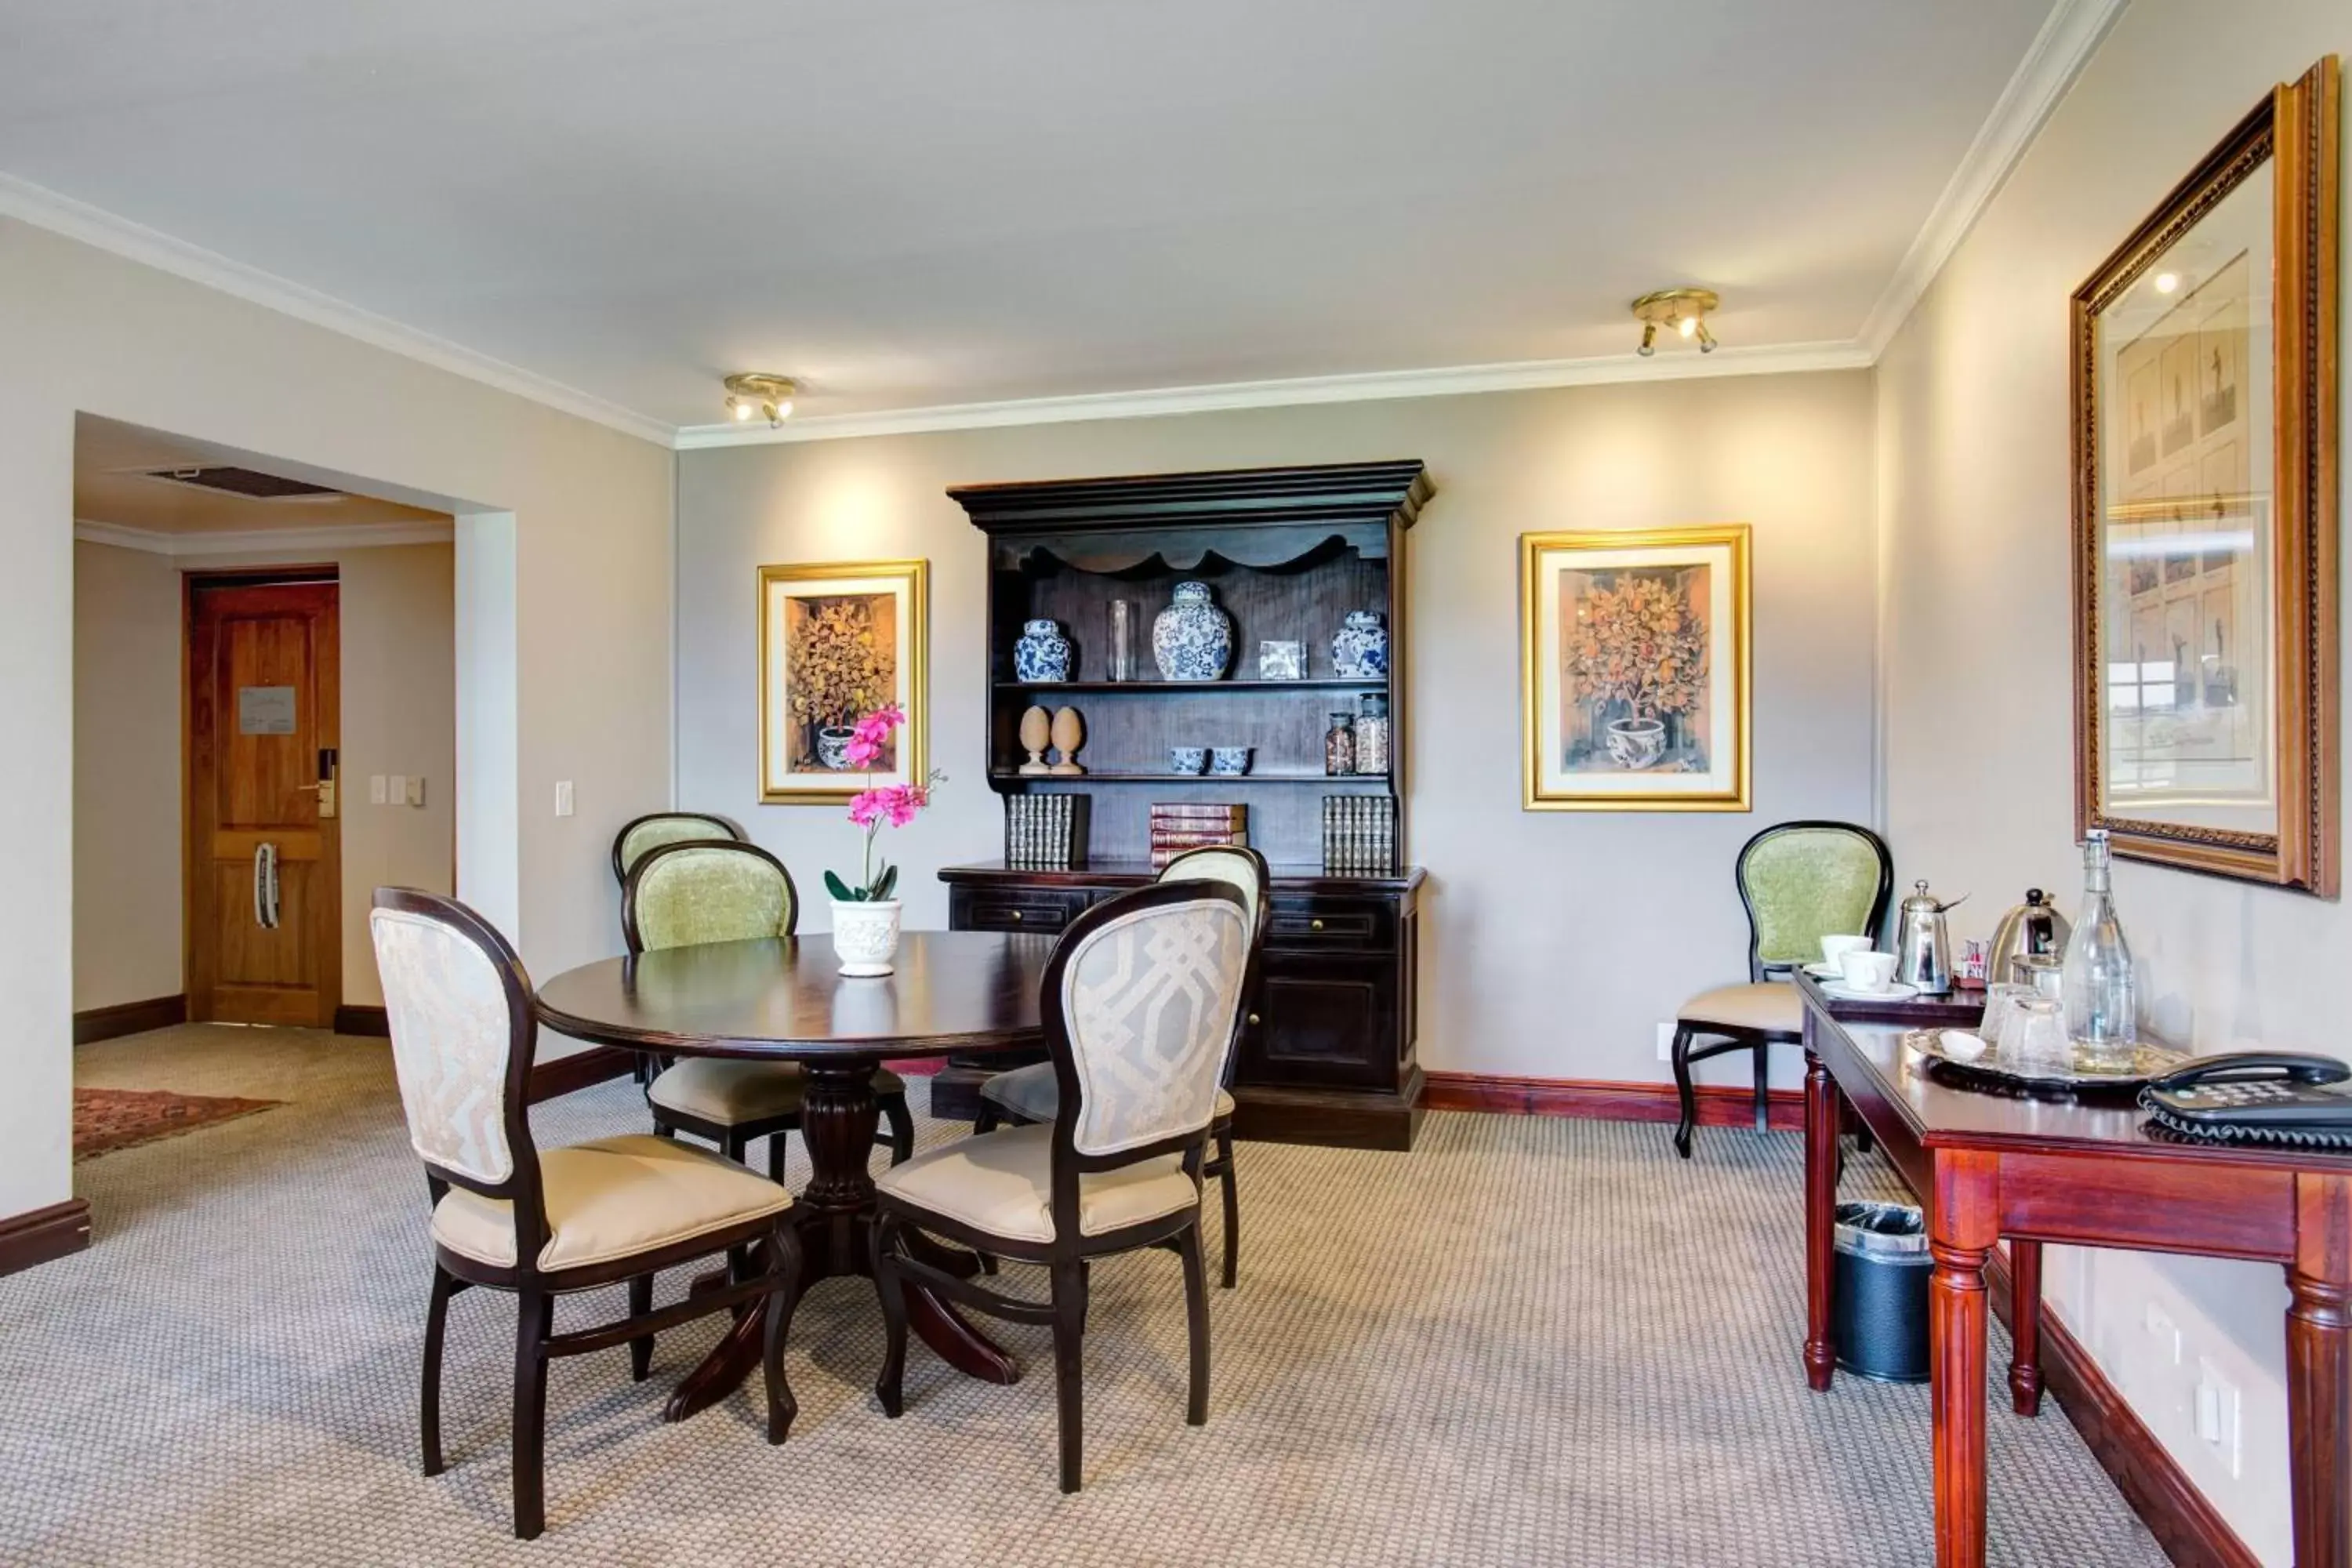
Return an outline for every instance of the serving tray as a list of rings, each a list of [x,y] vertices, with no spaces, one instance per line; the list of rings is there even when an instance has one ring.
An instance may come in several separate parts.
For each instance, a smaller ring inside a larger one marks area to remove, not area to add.
[[[2132,1098],[2151,1079],[2164,1075],[2191,1058],[2188,1052],[2153,1042],[2139,1042],[2129,1068],[2097,1069],[2081,1067],[2065,1072],[2038,1065],[2029,1071],[2002,1063],[1999,1047],[1989,1044],[1985,1054],[1967,1062],[1946,1054],[1938,1029],[1906,1031],[1903,1042],[1920,1055],[1922,1068],[1940,1082],[1982,1092],[2037,1098]]]

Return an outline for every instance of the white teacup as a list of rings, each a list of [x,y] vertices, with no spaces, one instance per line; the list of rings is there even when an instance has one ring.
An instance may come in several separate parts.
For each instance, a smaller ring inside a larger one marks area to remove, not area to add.
[[[1832,968],[1840,968],[1844,954],[1851,951],[1868,950],[1873,943],[1870,936],[1860,934],[1829,934],[1821,937],[1821,948],[1824,963]]]
[[[1860,948],[1846,950],[1838,960],[1843,981],[1849,989],[1866,992],[1880,992],[1889,989],[1896,963],[1895,954]]]

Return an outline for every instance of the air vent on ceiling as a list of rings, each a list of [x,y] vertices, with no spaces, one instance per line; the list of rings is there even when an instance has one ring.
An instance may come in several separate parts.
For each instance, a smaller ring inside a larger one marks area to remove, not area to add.
[[[234,466],[203,466],[144,470],[147,477],[257,500],[302,500],[343,494],[331,488]]]

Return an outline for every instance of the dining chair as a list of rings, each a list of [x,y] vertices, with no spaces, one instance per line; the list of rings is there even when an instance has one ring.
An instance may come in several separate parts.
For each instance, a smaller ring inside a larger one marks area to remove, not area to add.
[[[768,851],[745,842],[685,840],[659,846],[640,856],[624,883],[623,928],[629,952],[794,934],[798,912],[797,891],[787,869]],[[752,1141],[769,1139],[768,1167],[772,1180],[782,1180],[789,1131],[799,1127],[806,1074],[799,1064],[697,1057],[665,1066],[645,1090],[656,1131],[668,1138],[682,1131],[715,1142],[731,1159],[741,1161]],[[887,1068],[877,1068],[872,1082],[889,1131],[876,1142],[890,1149],[894,1164],[912,1153],[914,1129],[903,1079]]]
[[[1262,952],[1270,913],[1270,869],[1262,853],[1245,847],[1211,846],[1198,847],[1173,858],[1160,874],[1159,882],[1206,879],[1227,881],[1243,893],[1252,934],[1244,1009],[1254,1013],[1259,1000]],[[982,1083],[973,1131],[984,1133],[1002,1124],[1040,1124],[1054,1121],[1058,1108],[1054,1064],[1048,1059],[996,1074]],[[1215,1153],[1203,1167],[1203,1176],[1219,1182],[1223,1219],[1223,1288],[1234,1289],[1237,1282],[1239,1218],[1234,1160],[1234,1100],[1228,1088],[1220,1084],[1212,1131]]]
[[[1769,1127],[1768,1068],[1771,1044],[1801,1044],[1802,1011],[1800,995],[1785,976],[1795,965],[1821,960],[1821,937],[1839,933],[1874,934],[1885,918],[1892,883],[1892,859],[1885,843],[1867,827],[1835,821],[1801,820],[1774,825],[1751,837],[1736,858],[1735,879],[1748,922],[1748,984],[1716,987],[1690,999],[1677,1011],[1671,1054],[1681,1112],[1674,1143],[1682,1158],[1691,1158],[1697,1108],[1690,1068],[1696,1063],[1735,1049],[1751,1051],[1755,1127],[1760,1132]]]
[[[646,1376],[656,1335],[691,1320],[764,1300],[764,1363],[770,1443],[782,1443],[797,1409],[781,1360],[802,1259],[786,1189],[717,1155],[647,1134],[621,1135],[542,1151],[535,1144],[525,1110],[537,1035],[530,981],[510,945],[475,911],[449,898],[387,887],[373,895],[370,924],[385,999],[396,1076],[411,1143],[426,1169],[434,1266],[424,1344],[420,1417],[423,1473],[443,1472],[439,1387],[449,1300],[471,1286],[511,1293],[519,1300],[513,1376],[513,1531],[520,1539],[536,1538],[543,1530],[546,1372],[551,1359],[628,1345],[634,1379]],[[735,1262],[721,1285],[655,1312],[648,1289],[654,1272],[724,1252]],[[630,1287],[630,1315],[598,1327],[553,1331],[554,1298],[626,1281]],[[748,1262],[760,1243],[767,1247],[765,1267],[755,1274]]]
[[[690,841],[749,841],[746,834],[730,819],[709,814],[671,811],[641,816],[625,824],[615,837],[611,858],[616,881],[625,887],[629,871],[648,853],[669,844]]]
[[[1171,1244],[1182,1261],[1190,1352],[1187,1424],[1205,1424],[1209,1384],[1208,1300],[1201,1240],[1201,1172],[1223,1077],[1238,1037],[1253,936],[1244,895],[1228,882],[1183,880],[1139,889],[1097,904],[1072,921],[1043,972],[1039,1009],[1059,1093],[1053,1122],[1001,1129],[925,1152],[878,1178],[875,1265],[887,1344],[876,1392],[887,1416],[902,1414],[909,1283],[1000,1320],[1051,1325],[1056,1373],[1062,1492],[1077,1492],[1082,1483],[1082,1356],[1091,1261],[1116,1253]],[[991,1256],[1043,1265],[1050,1279],[1047,1300],[1014,1296],[934,1264],[908,1245],[910,1229]]]

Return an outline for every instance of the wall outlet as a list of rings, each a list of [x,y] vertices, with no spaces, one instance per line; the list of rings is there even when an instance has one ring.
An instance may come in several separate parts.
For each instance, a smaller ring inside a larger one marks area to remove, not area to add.
[[[385,775],[369,775],[368,786],[370,805],[384,805],[387,801],[387,781]]]
[[[558,781],[555,786],[555,815],[559,817],[572,817],[574,814],[574,795],[573,781]]]
[[[404,804],[412,807],[424,806],[425,780],[423,775],[407,775]]]
[[[2151,1300],[2146,1305],[2145,1326],[2158,1356],[2167,1363],[2177,1366],[2182,1363],[2184,1352],[2181,1332],[2159,1305]]]
[[[2228,1381],[2211,1361],[2200,1357],[2195,1395],[2195,1428],[2199,1436],[2217,1450],[2233,1479],[2241,1478],[2242,1456],[2241,1437],[2241,1393],[2235,1384]]]
[[[1671,1061],[1673,1041],[1675,1031],[1675,1025],[1670,1021],[1660,1021],[1655,1026],[1655,1044],[1656,1058],[1660,1061]]]

